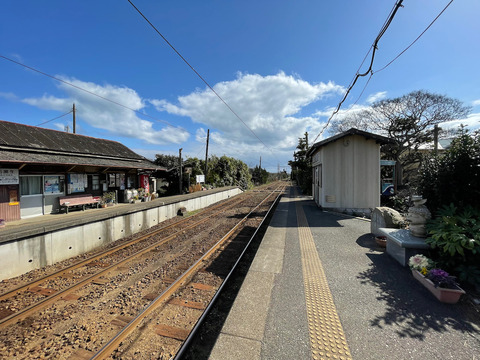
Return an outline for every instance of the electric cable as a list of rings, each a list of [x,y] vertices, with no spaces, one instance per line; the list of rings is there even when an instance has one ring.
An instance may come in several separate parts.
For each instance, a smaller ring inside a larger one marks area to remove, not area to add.
[[[374,71],[372,75],[377,73],[383,70],[393,63],[395,61],[421,38],[424,34],[436,21],[445,11],[448,7],[452,4],[453,0],[451,0],[444,8],[435,18],[425,29],[419,36],[402,51],[392,60],[383,67],[380,69],[376,71]]]
[[[453,0],[451,0],[443,9],[434,19],[420,34],[416,39],[412,42],[394,58],[388,63],[384,66],[378,70],[375,71],[371,70],[370,72],[370,76],[367,81],[356,101],[352,104],[355,106],[363,94],[371,79],[373,75],[385,69],[389,66],[395,61],[421,38],[427,30],[431,27],[453,2]],[[348,112],[350,109],[346,111]]]
[[[359,78],[367,75],[372,72],[372,68],[376,52],[378,48],[378,43],[390,25],[399,8],[402,7],[403,0],[398,0],[395,4],[388,17],[378,34],[372,46],[372,50],[373,49],[369,67],[364,73],[357,72],[353,80],[347,89],[344,96],[340,102],[337,107],[331,115],[324,126],[320,132],[315,138],[311,144],[315,143],[319,136],[321,136],[326,129],[329,125],[331,120],[339,111],[344,101],[345,101],[353,87],[354,87]]]
[[[77,85],[75,85],[67,81],[34,68],[25,64],[21,63],[17,61],[0,54],[0,58],[7,60],[21,66],[38,73],[53,79],[57,81],[87,93],[114,104],[124,108],[132,111],[143,116],[150,118],[154,120],[165,124],[170,127],[177,129],[188,134],[193,135],[193,134],[181,127],[173,125],[166,121],[156,118],[138,110],[136,110],[118,102],[97,94],[93,92],[83,88]]]
[[[37,125],[34,126],[38,127],[41,126],[55,120],[65,116],[73,112],[73,110],[70,110],[70,111],[66,113],[56,117],[52,119],[41,123]]]
[[[167,44],[203,82],[216,96],[229,110],[237,119],[241,121],[246,128],[262,143],[264,147],[271,151],[274,154],[273,150],[266,145],[257,135],[245,122],[233,109],[213,88],[204,78],[181,54],[166,38],[148,19],[133,3],[131,0],[127,0],[132,6],[144,19],[155,31]]]

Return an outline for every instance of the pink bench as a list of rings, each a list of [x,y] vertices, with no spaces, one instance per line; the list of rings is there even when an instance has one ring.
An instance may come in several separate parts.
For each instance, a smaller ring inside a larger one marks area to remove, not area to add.
[[[59,197],[59,204],[61,208],[64,208],[67,214],[70,207],[80,207],[81,205],[83,212],[87,205],[94,205],[98,208],[99,201],[98,197],[94,197],[93,195],[89,194],[83,194],[81,195],[75,195],[71,196]]]

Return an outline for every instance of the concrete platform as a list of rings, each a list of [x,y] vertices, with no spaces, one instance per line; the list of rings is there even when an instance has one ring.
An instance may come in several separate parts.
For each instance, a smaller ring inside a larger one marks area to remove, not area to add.
[[[189,211],[194,211],[236,195],[242,192],[238,187],[225,187],[210,190],[175,196],[160,198],[153,201],[136,204],[119,204],[105,208],[71,211],[67,214],[62,213],[40,216],[17,221],[7,222],[6,227],[0,229],[0,280],[20,275],[34,269],[40,268],[92,250],[98,247],[149,228],[177,215],[178,209],[184,207]]]
[[[376,244],[368,221],[321,211],[310,198],[298,196],[292,187],[280,202],[248,273],[209,355],[208,359],[289,359],[351,359],[478,359],[480,352],[480,317],[473,315],[468,304],[446,305],[439,302],[413,278],[410,271],[403,267]],[[349,353],[332,352],[332,344],[345,348],[341,338],[343,334]],[[325,278],[326,284],[316,282],[321,277]]]

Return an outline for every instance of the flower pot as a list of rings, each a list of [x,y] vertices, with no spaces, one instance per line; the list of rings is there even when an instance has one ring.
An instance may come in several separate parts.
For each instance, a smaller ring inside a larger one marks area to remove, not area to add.
[[[375,239],[376,243],[381,247],[386,248],[387,240],[386,236],[376,236]]]
[[[465,294],[465,291],[459,287],[454,289],[435,287],[434,283],[429,279],[416,270],[412,270],[412,273],[415,279],[416,279],[423,285],[440,301],[446,303],[454,304],[458,302],[462,294]]]

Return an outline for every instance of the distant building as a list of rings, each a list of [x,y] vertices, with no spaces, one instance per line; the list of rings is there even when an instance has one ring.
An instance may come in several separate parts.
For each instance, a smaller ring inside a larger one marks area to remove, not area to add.
[[[153,172],[165,169],[156,165],[118,142],[3,121],[0,121],[0,219],[8,221],[57,212],[59,208],[58,197],[73,194],[90,194],[99,196],[108,191],[117,191],[121,202],[124,189],[149,186],[149,177]]]
[[[393,140],[382,136],[352,128],[344,132],[314,144],[307,152],[307,156],[311,157],[313,174],[312,194],[317,205],[322,208],[342,212],[369,215],[374,208],[380,206],[380,193],[381,189],[380,178],[380,148],[382,144],[392,143]]]

